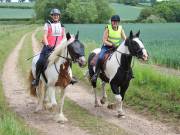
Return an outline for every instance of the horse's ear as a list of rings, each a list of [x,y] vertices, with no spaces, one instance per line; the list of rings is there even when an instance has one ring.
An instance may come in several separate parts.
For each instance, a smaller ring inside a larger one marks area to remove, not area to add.
[[[131,40],[133,37],[133,33],[131,29],[129,37]]]
[[[140,29],[136,34],[136,35],[134,36],[139,37],[140,33]]]
[[[78,40],[79,34],[79,30],[78,30],[76,35],[75,36],[75,40]]]
[[[70,33],[68,32],[67,31],[66,36],[66,37],[68,41],[71,37]]]

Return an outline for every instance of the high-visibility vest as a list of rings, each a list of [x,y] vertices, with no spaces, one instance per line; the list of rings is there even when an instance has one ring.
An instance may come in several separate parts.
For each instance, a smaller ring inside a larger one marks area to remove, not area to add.
[[[55,47],[55,46],[60,44],[63,38],[64,32],[65,32],[65,28],[61,26],[63,25],[59,24],[61,23],[59,22],[56,24],[48,22],[48,36],[47,34],[48,45],[51,47]]]
[[[108,32],[108,41],[112,43],[116,46],[119,46],[121,42],[121,38],[122,26],[120,25],[118,26],[118,30],[114,31],[116,30],[113,30],[112,26],[110,23],[108,26],[107,24]]]

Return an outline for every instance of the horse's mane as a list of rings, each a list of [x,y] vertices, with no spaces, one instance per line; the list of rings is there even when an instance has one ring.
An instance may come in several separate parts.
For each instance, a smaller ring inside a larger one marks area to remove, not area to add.
[[[48,59],[49,65],[53,64],[54,63],[58,60],[60,55],[63,55],[65,50],[68,45],[74,41],[74,38],[71,38],[71,39],[67,41],[66,36],[65,39],[64,37],[62,41],[59,45],[58,44],[56,48],[55,46],[55,49],[49,57]]]

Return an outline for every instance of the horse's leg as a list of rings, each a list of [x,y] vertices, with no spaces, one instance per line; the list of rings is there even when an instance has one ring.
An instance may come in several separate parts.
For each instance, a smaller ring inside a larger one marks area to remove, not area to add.
[[[101,104],[105,104],[107,97],[107,96],[106,92],[105,87],[106,84],[103,80],[101,86],[102,84],[102,96],[101,101],[100,99]]]
[[[64,116],[63,111],[64,102],[67,91],[68,87],[67,89],[68,85],[66,88],[61,90],[61,95],[60,99],[61,97],[60,102],[60,108],[59,113],[56,119],[56,121],[60,123],[63,123],[69,120]]]
[[[120,94],[120,91],[118,86],[114,83],[110,83],[110,84],[113,94],[115,94],[116,103],[114,103],[108,104],[107,108],[110,109],[116,109],[120,102],[121,102],[122,98]],[[120,101],[120,99],[121,99],[121,100]]]
[[[122,100],[119,105],[118,108],[117,112],[118,110],[118,117],[125,117],[125,114],[122,107],[125,94],[126,91],[129,85],[129,82],[128,82],[123,86],[121,88],[120,94],[122,98]]]
[[[49,94],[50,98],[50,103],[47,104],[47,108],[50,109],[54,110],[54,109],[57,105],[57,103],[55,95],[55,90],[56,88],[52,86],[49,86],[48,89]]]
[[[97,97],[97,89],[93,87],[94,94],[95,98],[95,107],[100,107]]]
[[[39,85],[36,90],[37,90],[36,93],[37,91],[38,99],[38,104],[35,110],[35,112],[39,112],[39,111],[43,110],[43,104],[45,93],[45,86],[44,82],[40,81],[39,84]]]

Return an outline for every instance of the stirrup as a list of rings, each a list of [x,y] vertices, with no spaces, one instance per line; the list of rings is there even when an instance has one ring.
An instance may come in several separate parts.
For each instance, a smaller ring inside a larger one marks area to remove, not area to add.
[[[91,79],[92,80],[90,81],[95,83],[97,80],[98,74],[97,73],[93,75]]]
[[[39,81],[35,79],[34,79],[31,84],[35,87],[37,87],[39,83]]]
[[[72,85],[78,82],[78,80],[73,77],[72,78],[70,82],[71,85],[72,83]]]

